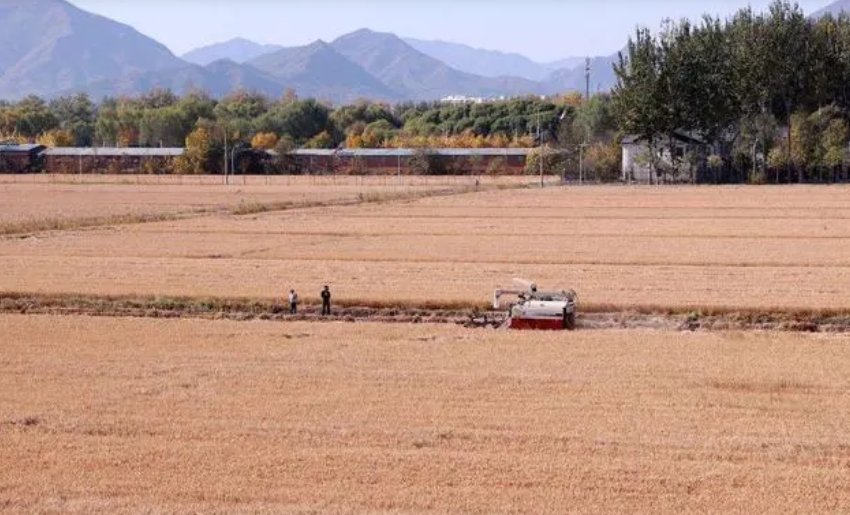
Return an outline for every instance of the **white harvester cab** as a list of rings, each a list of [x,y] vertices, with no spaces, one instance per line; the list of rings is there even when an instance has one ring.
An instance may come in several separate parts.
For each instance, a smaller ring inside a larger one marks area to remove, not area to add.
[[[517,301],[509,307],[506,324],[507,328],[520,329],[570,330],[575,328],[577,297],[575,290],[563,290],[557,291],[539,290],[535,283],[521,279],[514,279],[515,289],[498,289],[494,291],[493,309],[501,309],[501,297],[508,295],[517,297]]]

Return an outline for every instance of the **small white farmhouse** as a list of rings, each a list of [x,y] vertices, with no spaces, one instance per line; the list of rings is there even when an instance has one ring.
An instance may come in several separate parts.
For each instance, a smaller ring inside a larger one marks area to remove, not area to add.
[[[653,165],[657,171],[666,173],[667,180],[678,181],[686,180],[696,173],[706,154],[707,147],[704,142],[692,136],[682,132],[677,132],[672,135],[674,140],[671,146],[669,136],[661,136],[654,143],[651,154],[649,143],[645,137],[630,134],[622,139],[622,181],[627,182],[650,183],[658,181],[658,175],[652,176]]]

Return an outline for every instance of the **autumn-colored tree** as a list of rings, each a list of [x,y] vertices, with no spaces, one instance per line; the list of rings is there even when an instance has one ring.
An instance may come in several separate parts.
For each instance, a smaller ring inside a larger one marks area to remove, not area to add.
[[[333,138],[327,131],[323,131],[318,134],[306,142],[305,147],[308,148],[313,148],[317,149],[324,148],[333,148],[334,145]]]
[[[498,134],[491,136],[488,140],[493,148],[505,148],[511,146],[511,141],[509,137],[503,134]]]
[[[573,91],[564,95],[559,99],[564,105],[569,106],[575,108],[579,108],[587,100],[583,94],[577,91]]]
[[[49,147],[72,147],[76,145],[76,139],[73,133],[70,130],[54,129],[39,135],[36,139],[36,143]]]
[[[208,129],[201,127],[187,135],[184,153],[176,160],[175,167],[178,173],[185,174],[201,174],[209,172],[211,168],[212,151],[213,143],[212,136]]]
[[[530,151],[526,158],[525,169],[525,173],[529,175],[537,175],[541,173],[541,157],[542,159],[542,171],[543,175],[559,174],[564,171],[565,159],[564,155],[546,147],[539,147]]]
[[[262,132],[256,134],[251,140],[251,147],[257,149],[269,150],[273,149],[277,146],[279,139],[276,133]]]
[[[124,147],[137,146],[139,141],[140,132],[137,126],[123,126],[119,128],[118,134],[117,145],[119,147]]]
[[[621,170],[621,155],[622,151],[619,144],[614,143],[609,145],[601,144],[590,145],[585,151],[584,157],[585,177],[594,177],[597,181],[606,182],[614,181],[620,176]]]
[[[9,143],[22,144],[27,143],[27,138],[15,132],[11,132],[7,133],[3,132],[0,132],[0,142]]]
[[[533,137],[529,136],[521,136],[511,140],[509,147],[518,148],[531,148],[535,146],[535,142]]]

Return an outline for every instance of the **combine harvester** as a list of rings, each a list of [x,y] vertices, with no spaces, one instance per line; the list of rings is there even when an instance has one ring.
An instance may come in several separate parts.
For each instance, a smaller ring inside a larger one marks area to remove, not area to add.
[[[576,314],[577,294],[574,290],[551,291],[539,291],[535,283],[521,279],[514,279],[515,289],[507,290],[497,289],[494,294],[493,309],[501,309],[500,302],[501,297],[507,295],[514,295],[518,297],[518,301],[510,306],[507,314],[507,318],[502,327],[525,330],[574,330],[576,323]]]

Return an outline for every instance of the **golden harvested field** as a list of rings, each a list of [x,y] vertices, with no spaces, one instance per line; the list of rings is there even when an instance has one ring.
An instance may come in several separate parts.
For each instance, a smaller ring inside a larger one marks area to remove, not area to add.
[[[394,194],[473,184],[473,179],[466,177],[394,177],[376,176],[364,177],[342,176],[239,176],[232,178],[230,186],[224,186],[222,176],[46,175],[0,175],[0,223],[59,218],[72,219],[121,215],[147,215],[167,213],[181,213],[231,207],[246,203],[325,202],[357,199],[360,194]],[[516,177],[482,178],[484,185],[500,183],[511,184],[522,180]]]
[[[181,220],[52,233],[0,240],[0,291],[95,294],[274,297],[293,286],[306,298],[315,297],[321,284],[331,284],[337,299],[411,303],[433,301],[486,303],[496,287],[509,285],[512,277],[530,277],[542,285],[575,287],[585,307],[602,306],[630,307],[766,309],[850,309],[850,188],[842,186],[736,187],[589,187],[487,191],[398,202],[310,208],[250,215],[213,215]],[[333,186],[305,186],[321,198]]]
[[[600,331],[568,334],[473,331],[446,326],[204,321],[0,315],[0,392],[0,510],[4,513],[130,514],[155,513],[561,514],[566,513],[709,514],[845,513],[850,503],[850,357],[847,336],[752,333],[685,333]]]

